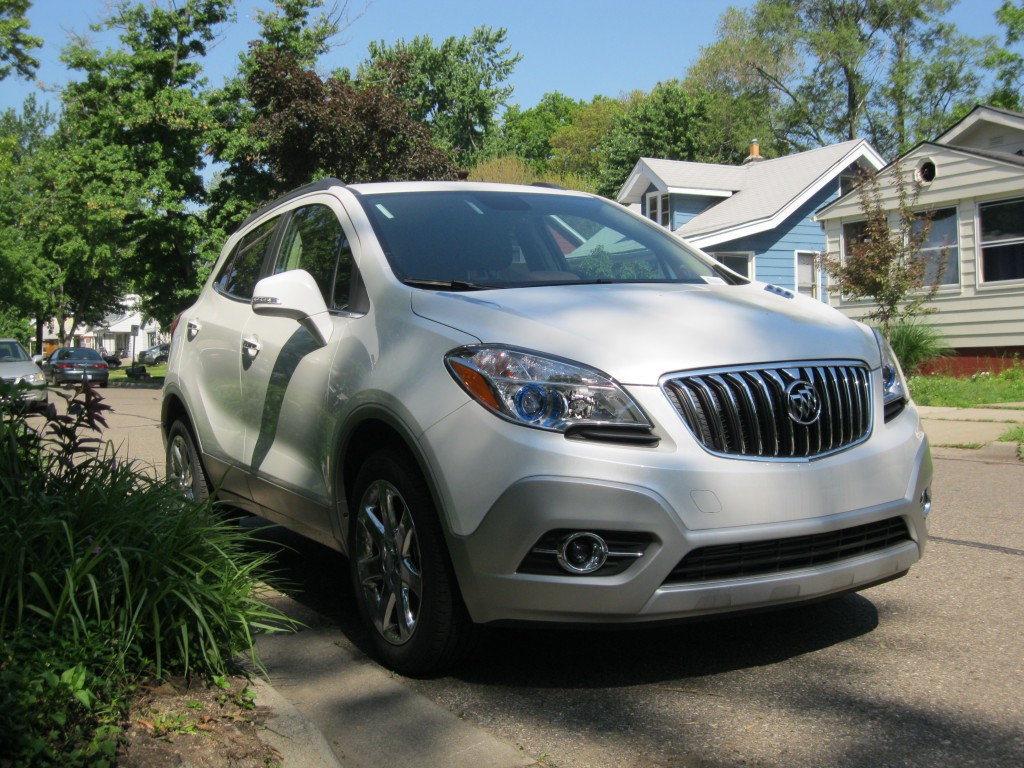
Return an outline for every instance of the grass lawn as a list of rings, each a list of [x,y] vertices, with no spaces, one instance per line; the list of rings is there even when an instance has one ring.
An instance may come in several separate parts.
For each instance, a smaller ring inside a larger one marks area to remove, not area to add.
[[[914,400],[921,405],[956,407],[973,407],[987,404],[1010,403],[1024,403],[1024,363],[1020,362],[999,374],[980,373],[970,377],[958,378],[943,376],[912,376],[908,383]]]
[[[157,365],[144,365],[146,371],[149,375],[148,383],[162,383],[165,375],[167,367],[166,363],[162,363]],[[124,364],[120,367],[109,369],[109,379],[110,383],[121,382],[140,381],[137,379],[129,379],[125,370],[130,367],[130,364]]]

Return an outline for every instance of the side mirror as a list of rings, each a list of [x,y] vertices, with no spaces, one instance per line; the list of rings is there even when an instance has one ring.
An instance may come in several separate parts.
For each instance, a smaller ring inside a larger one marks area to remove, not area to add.
[[[31,359],[36,365],[41,367],[43,363],[44,356],[40,354],[35,354],[37,355],[32,355]]]
[[[262,279],[256,284],[251,302],[252,309],[257,315],[288,318],[298,321],[322,347],[330,341],[333,330],[333,324],[320,290],[312,276],[304,270],[299,269],[285,272]]]

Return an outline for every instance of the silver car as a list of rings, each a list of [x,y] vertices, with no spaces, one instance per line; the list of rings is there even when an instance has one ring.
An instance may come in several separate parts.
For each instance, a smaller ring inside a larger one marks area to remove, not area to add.
[[[0,339],[0,381],[17,389],[16,396],[20,404],[26,408],[40,410],[48,405],[48,394],[46,378],[39,366],[32,360],[19,341],[13,339]]]
[[[423,674],[457,662],[479,625],[518,622],[637,624],[782,606],[858,590],[905,574],[924,549],[932,472],[928,443],[896,359],[880,334],[807,297],[741,278],[660,227],[603,198],[547,188],[458,183],[345,184],[328,179],[296,191],[251,216],[227,243],[197,302],[181,314],[174,332],[161,410],[169,476],[197,500],[211,493],[347,553],[360,610],[384,663],[406,674]]]

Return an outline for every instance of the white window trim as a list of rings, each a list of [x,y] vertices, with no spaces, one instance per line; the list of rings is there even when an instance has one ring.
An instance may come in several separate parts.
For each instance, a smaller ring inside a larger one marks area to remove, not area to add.
[[[650,192],[646,196],[646,214],[647,218],[664,227],[670,230],[672,229],[671,208],[669,192],[659,191]],[[668,220],[666,224],[663,220],[666,216]],[[658,215],[651,215],[655,213]]]
[[[743,258],[746,258],[748,265],[748,272],[747,279],[752,280],[756,280],[756,260],[754,251],[707,251],[707,253],[717,260],[719,255]]]
[[[822,280],[823,271],[820,266],[819,261],[819,251],[807,249],[799,249],[794,251],[793,263],[794,271],[794,291],[800,294],[799,269],[800,256],[809,255],[813,258],[813,278],[812,283],[815,291],[811,294],[802,294],[807,295],[819,301],[823,301],[823,296],[827,295],[827,290]]]
[[[982,208],[988,205],[1012,202],[1018,200],[1024,201],[1024,197],[1018,194],[1008,197],[1002,197],[976,201],[974,218],[975,244],[974,254],[975,262],[975,286],[978,291],[989,292],[1003,290],[1019,290],[1024,284],[1024,278],[1019,279],[992,281],[984,281],[983,276],[984,272],[982,230],[981,218]]]

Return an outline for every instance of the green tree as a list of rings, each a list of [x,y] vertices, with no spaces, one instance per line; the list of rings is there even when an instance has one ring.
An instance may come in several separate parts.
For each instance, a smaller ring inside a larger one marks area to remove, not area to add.
[[[976,99],[983,46],[941,20],[955,0],[760,0],[751,9],[727,11],[720,23],[719,41],[705,49],[696,66],[703,71],[722,70],[721,82],[746,82],[756,94],[767,87],[775,140],[781,147],[804,149],[853,138],[867,137],[883,155],[898,154],[948,120],[951,108]]]
[[[617,120],[624,114],[633,99],[642,97],[641,93],[617,99],[598,96],[575,112],[572,121],[558,128],[549,139],[552,155],[548,165],[553,172],[580,176],[591,180],[595,185],[605,156],[602,150],[602,141],[615,125]]]
[[[931,228],[929,214],[915,210],[921,187],[920,182],[897,161],[883,171],[884,177],[874,173],[864,173],[858,191],[864,221],[857,236],[846,238],[845,254],[831,253],[823,257],[823,265],[833,280],[829,291],[854,299],[869,299],[875,307],[865,316],[876,321],[887,339],[891,337],[893,328],[930,311],[925,304],[935,296],[941,282],[941,271],[938,267],[945,262],[945,252],[938,256],[934,264],[921,253]],[[883,184],[892,183],[891,205],[887,205]],[[934,275],[930,285],[929,275]]]
[[[356,78],[367,87],[394,87],[396,68],[406,69],[406,75],[398,79],[399,89],[393,93],[408,104],[410,117],[415,121],[425,121],[431,125],[435,142],[449,153],[454,162],[466,168],[474,162],[497,125],[497,113],[507,102],[514,88],[507,81],[522,56],[506,45],[506,29],[496,29],[477,27],[469,37],[449,37],[436,46],[429,36],[416,37],[410,42],[400,40],[390,46],[381,41],[370,43],[368,60],[358,66]]]
[[[719,162],[724,159],[711,153],[704,140],[708,130],[708,100],[704,95],[688,93],[677,80],[659,83],[647,97],[637,100],[625,111],[602,141],[601,150],[603,156],[599,171],[598,193],[613,198],[640,157],[652,157],[676,160]]]
[[[0,81],[5,79],[13,72],[22,78],[29,79],[33,76],[39,65],[38,60],[32,56],[31,51],[42,46],[42,40],[26,33],[30,25],[26,15],[31,4],[30,0],[0,0]]]
[[[208,197],[209,206],[205,214],[207,234],[202,247],[206,265],[216,259],[226,234],[236,228],[252,210],[284,191],[266,163],[267,146],[252,128],[260,114],[252,103],[246,79],[255,73],[257,57],[263,53],[288,54],[301,68],[312,69],[323,54],[330,50],[332,39],[352,23],[347,2],[320,13],[325,0],[275,0],[273,11],[255,11],[261,34],[239,56],[238,70],[222,87],[212,92],[211,103],[214,115],[213,130],[210,135],[210,157],[220,169]]]
[[[252,127],[253,134],[265,149],[264,161],[279,187],[286,189],[326,176],[338,176],[350,182],[414,179],[454,178],[454,170],[445,153],[432,143],[429,125],[410,118],[406,102],[392,95],[391,86],[400,91],[405,70],[398,68],[390,84],[356,87],[348,81],[333,76],[325,82],[314,71],[301,67],[293,55],[266,50],[256,55],[256,65],[246,81],[250,98],[259,116]]]
[[[1024,38],[1024,3],[1015,3],[1010,0],[1004,0],[995,14],[996,21],[1003,28],[1004,46],[993,45],[985,60],[986,67],[993,71],[995,81],[986,103],[1003,108],[1020,111],[1024,105],[1021,94],[1024,89],[1024,56],[1014,50]]]
[[[69,84],[63,94],[64,111],[59,135],[63,151],[51,177],[50,206],[45,238],[65,268],[57,276],[79,320],[89,311],[99,311],[113,287],[108,282],[119,276],[142,295],[145,309],[166,324],[197,292],[200,265],[197,255],[204,233],[199,211],[206,201],[202,171],[214,121],[201,62],[220,25],[231,19],[232,0],[188,0],[159,5],[120,5],[103,26],[119,31],[120,48],[99,51],[80,38],[64,49],[63,60],[85,78]]]
[[[5,296],[0,316],[0,335],[12,336],[26,342],[31,318],[50,318],[48,267],[47,260],[30,222],[40,205],[40,177],[36,170],[50,165],[53,160],[49,132],[55,122],[55,117],[48,107],[39,104],[35,96],[31,94],[24,103],[20,112],[8,108],[0,117],[0,295]]]
[[[571,124],[577,113],[584,107],[584,103],[573,99],[559,92],[552,92],[544,95],[536,106],[524,110],[517,105],[510,106],[504,113],[499,130],[487,154],[519,157],[529,163],[539,172],[544,171],[552,157],[551,137],[560,129]]]

